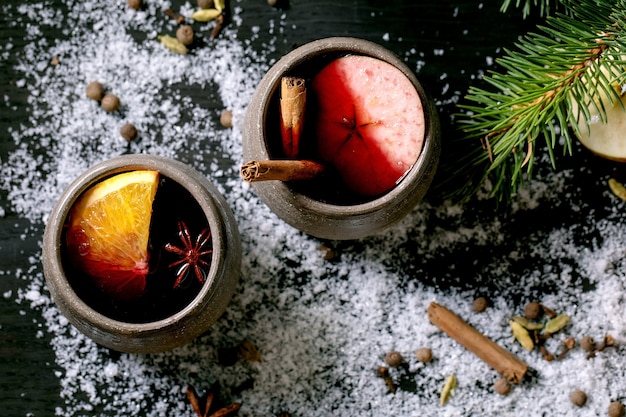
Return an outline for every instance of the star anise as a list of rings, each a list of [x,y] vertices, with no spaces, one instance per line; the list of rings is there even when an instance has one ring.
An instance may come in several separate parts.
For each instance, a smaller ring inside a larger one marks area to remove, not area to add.
[[[199,396],[193,385],[188,385],[187,390],[187,396],[192,407],[198,417],[226,417],[235,415],[241,407],[241,403],[232,403],[216,410],[212,410],[213,401],[215,397],[215,391],[211,390],[204,396]]]

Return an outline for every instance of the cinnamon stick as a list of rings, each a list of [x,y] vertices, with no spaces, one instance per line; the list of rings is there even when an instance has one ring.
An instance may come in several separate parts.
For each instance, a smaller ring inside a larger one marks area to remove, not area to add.
[[[454,313],[446,308],[433,302],[428,306],[428,317],[431,323],[443,331],[494,369],[511,383],[518,384],[523,379],[529,367],[522,361],[514,355],[482,334]]]
[[[285,181],[289,181],[311,179],[320,174],[325,168],[322,164],[308,160],[253,160],[247,162],[241,166],[240,172],[244,181],[250,182],[274,180]]]
[[[282,77],[281,82],[280,116],[283,150],[287,158],[297,158],[299,152],[300,138],[303,133],[306,102],[306,93],[305,80],[297,77]]]

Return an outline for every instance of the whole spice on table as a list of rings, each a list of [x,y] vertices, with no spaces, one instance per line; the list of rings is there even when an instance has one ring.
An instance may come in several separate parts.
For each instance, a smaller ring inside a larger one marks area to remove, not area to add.
[[[135,126],[131,123],[125,123],[120,129],[120,133],[123,138],[129,142],[133,140],[137,137],[137,130]]]
[[[400,352],[395,351],[391,351],[387,353],[385,357],[385,361],[389,366],[393,367],[397,367],[401,365],[404,361],[403,357],[400,353]]]
[[[583,336],[580,341],[580,347],[586,351],[590,352],[595,350],[596,346],[594,339],[590,336]]]
[[[241,404],[235,402],[218,409],[212,411],[213,402],[216,396],[215,391],[211,390],[204,396],[199,396],[196,390],[192,385],[188,385],[186,393],[189,401],[194,411],[198,417],[226,417],[235,415],[241,407]]]
[[[432,351],[430,348],[424,347],[419,349],[416,352],[416,359],[420,362],[424,363],[428,363],[432,361]]]
[[[557,313],[553,310],[542,304],[541,305],[541,309],[544,315],[545,314],[548,318],[552,319],[556,317],[557,315]]]
[[[135,10],[139,10],[142,6],[142,0],[127,0],[127,3],[129,7]]]
[[[220,115],[220,125],[226,128],[231,128],[232,126],[232,121],[233,115],[232,110],[224,110]]]
[[[110,93],[106,93],[103,98],[102,96],[101,105],[102,109],[108,112],[113,112],[118,110],[121,104],[119,98],[115,95]]]
[[[177,29],[176,33],[176,37],[183,45],[188,46],[192,44],[194,40],[194,32],[192,27],[188,25],[182,25]]]
[[[204,9],[209,9],[214,7],[214,1],[212,0],[197,0],[197,4],[199,8]]]
[[[608,416],[611,417],[624,417],[625,413],[625,405],[618,401],[614,401],[609,404],[608,411]]]
[[[169,35],[164,35],[156,37],[162,44],[162,45],[174,52],[179,54],[184,55],[188,53],[187,47],[176,38]]]
[[[533,339],[527,329],[517,322],[513,320],[509,322],[514,338],[519,342],[522,347],[528,351],[532,351],[535,345]]]
[[[185,22],[185,17],[179,13],[176,12],[170,8],[167,8],[164,12],[167,16],[174,20],[177,24],[181,24]]]
[[[511,386],[509,382],[504,378],[499,378],[494,384],[494,391],[499,394],[505,396],[509,394],[511,389]]]
[[[557,356],[557,360],[559,361],[563,360],[568,352],[575,347],[576,341],[575,343],[575,338],[571,337],[567,337],[562,343],[562,349],[558,355]]]
[[[570,399],[573,404],[579,407],[581,407],[585,405],[587,401],[587,396],[585,392],[581,390],[578,389],[573,391],[570,395]]]
[[[445,383],[440,394],[440,404],[441,406],[445,405],[452,395],[452,391],[457,387],[457,381],[456,376],[453,374],[447,378]]]
[[[253,343],[247,340],[243,340],[240,344],[238,348],[238,352],[241,357],[249,362],[261,362],[261,355],[259,351]]]
[[[484,297],[477,297],[473,302],[472,306],[474,311],[479,313],[483,312],[487,309],[488,305],[488,300]]]
[[[389,392],[393,394],[394,393],[396,392],[396,387],[394,382],[390,375],[389,370],[386,366],[379,366],[376,373],[378,377],[382,378],[385,382],[388,388]]]
[[[105,90],[103,84],[97,81],[92,81],[87,85],[86,90],[86,96],[91,99],[97,101],[101,101],[105,93]]]
[[[570,317],[566,314],[561,314],[551,319],[551,320],[546,323],[543,330],[545,335],[551,335],[561,330],[566,326],[570,319]]]
[[[607,348],[605,347],[608,347],[613,346],[615,342],[614,338],[610,335],[607,334],[599,345],[597,345],[596,349],[589,353],[586,357],[586,359],[590,359],[594,357],[595,357],[597,352],[601,352]]]
[[[431,322],[494,369],[509,381],[513,383],[518,384],[524,377],[528,370],[528,366],[524,362],[508,351],[481,333],[445,307],[432,302],[428,308],[428,317]]]
[[[541,305],[537,302],[531,302],[527,303],[524,309],[524,313],[526,317],[527,318],[531,320],[535,320],[539,318],[541,314]]]

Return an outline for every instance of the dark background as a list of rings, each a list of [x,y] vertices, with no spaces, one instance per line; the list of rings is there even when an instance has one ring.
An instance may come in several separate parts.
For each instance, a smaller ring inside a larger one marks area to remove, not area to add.
[[[541,20],[539,16],[523,19],[520,10],[512,10],[505,14],[499,11],[500,1],[485,2],[441,0],[436,1],[300,0],[293,0],[288,8],[278,9],[268,6],[265,0],[245,0],[235,3],[244,9],[242,26],[238,33],[241,40],[250,37],[252,26],[260,26],[261,37],[254,41],[255,48],[262,49],[270,37],[277,39],[275,51],[269,57],[277,59],[294,48],[312,40],[330,36],[349,36],[367,39],[381,44],[402,56],[435,100],[440,113],[444,135],[444,150],[456,133],[452,126],[452,114],[457,111],[454,102],[465,94],[469,85],[479,83],[478,75],[498,67],[489,60],[502,54],[504,48],[511,48],[519,37]],[[10,416],[53,415],[55,406],[60,404],[58,380],[55,376],[54,356],[39,313],[28,305],[15,303],[18,290],[26,287],[30,257],[38,254],[43,228],[41,224],[33,225],[11,212],[6,191],[0,191],[0,206],[5,207],[6,215],[0,218],[0,274],[0,304],[0,414]],[[16,146],[7,132],[29,122],[25,89],[17,88],[16,81],[24,77],[13,68],[23,47],[24,24],[12,25],[12,15],[0,12],[0,44],[13,43],[13,48],[8,60],[0,60],[0,99],[7,95],[14,110],[2,100],[0,104],[0,159],[4,159]],[[281,21],[283,32],[268,33],[270,20],[277,21],[283,12],[287,17]],[[28,4],[27,0],[4,0],[0,6],[6,11],[18,4]],[[58,1],[50,0],[47,7],[58,7]],[[52,42],[61,33],[49,33]],[[415,53],[407,54],[414,47]]]

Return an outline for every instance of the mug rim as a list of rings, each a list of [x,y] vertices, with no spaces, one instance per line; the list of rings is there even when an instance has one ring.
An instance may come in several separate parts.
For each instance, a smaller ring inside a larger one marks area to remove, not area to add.
[[[219,210],[211,196],[201,190],[211,183],[194,169],[174,159],[159,156],[143,154],[117,156],[94,165],[86,170],[67,187],[49,216],[44,233],[43,246],[43,255],[44,275],[47,282],[52,285],[51,293],[59,295],[61,299],[53,298],[69,321],[75,320],[80,323],[95,323],[101,332],[114,334],[151,333],[157,331],[162,331],[191,316],[197,315],[216,284],[216,278],[220,268],[220,262],[224,261],[225,233],[224,226],[216,215]],[[162,319],[146,322],[136,323],[114,319],[94,309],[77,294],[67,278],[61,256],[63,227],[73,204],[88,188],[110,176],[120,173],[142,169],[156,170],[164,176],[178,183],[197,201],[207,219],[213,242],[212,262],[205,281],[197,295],[182,309]],[[69,309],[73,314],[65,314]]]
[[[433,151],[438,152],[438,141],[434,136],[439,130],[439,119],[434,106],[430,97],[415,75],[403,61],[395,54],[386,48],[374,42],[362,39],[350,37],[330,37],[313,41],[303,45],[286,54],[270,68],[256,88],[263,93],[256,95],[258,100],[255,104],[261,107],[255,118],[255,125],[262,133],[263,144],[261,157],[270,159],[268,148],[265,121],[271,99],[279,88],[281,77],[303,64],[308,60],[320,54],[337,52],[354,53],[379,59],[392,65],[401,71],[410,81],[418,93],[422,106],[425,128],[423,145],[417,160],[405,173],[391,190],[364,202],[344,205],[325,202],[295,190],[283,181],[272,185],[281,193],[291,193],[297,196],[297,200],[309,209],[333,217],[357,216],[364,215],[378,210],[383,206],[396,199],[403,196],[414,181],[418,181],[423,175],[423,170],[428,163]]]

